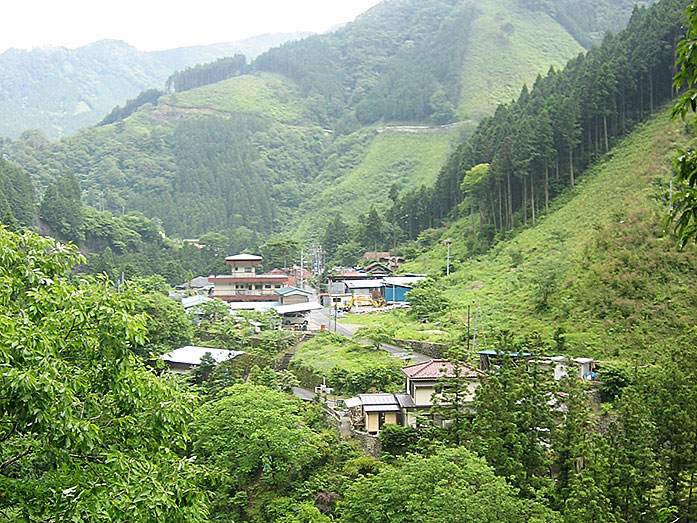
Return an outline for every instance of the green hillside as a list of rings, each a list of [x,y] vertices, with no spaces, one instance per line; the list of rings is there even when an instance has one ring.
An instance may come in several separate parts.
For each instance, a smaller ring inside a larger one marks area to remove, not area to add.
[[[380,131],[369,129],[355,133],[344,139],[352,145],[342,154],[329,154],[323,169],[313,185],[321,189],[310,195],[308,199],[300,208],[297,219],[292,228],[299,237],[316,239],[321,230],[316,225],[325,225],[337,211],[346,221],[354,221],[358,215],[367,213],[371,207],[384,208],[388,203],[390,191],[393,186],[399,191],[424,184],[432,185],[436,178],[438,171],[449,155],[460,134],[458,127],[434,132],[411,132],[386,129]]]
[[[491,113],[497,104],[507,102],[518,96],[522,83],[532,84],[538,74],[547,72],[550,66],[559,67],[584,49],[566,29],[545,12],[531,12],[515,0],[497,2],[477,2],[478,15],[471,25],[468,37],[468,50],[463,63],[461,80],[462,92],[457,113],[460,118],[479,120],[484,116]]]
[[[305,105],[299,95],[298,90],[294,84],[277,75],[265,74],[259,76],[245,75],[181,93],[166,95],[159,101],[160,105],[168,105],[182,109],[191,109],[212,110],[227,113],[247,114],[265,117],[278,122],[290,124],[301,122],[306,110]]]
[[[660,221],[667,210],[672,159],[677,149],[688,142],[677,123],[671,123],[666,111],[641,126],[590,169],[573,190],[566,190],[555,202],[548,216],[541,217],[536,227],[518,231],[508,240],[499,242],[488,254],[468,259],[465,243],[471,225],[466,217],[452,224],[442,237],[454,239],[451,249],[452,275],[440,280],[438,286],[454,305],[454,310],[442,317],[449,329],[462,330],[467,304],[479,309],[478,338],[492,341],[497,331],[507,328],[519,342],[537,331],[551,349],[604,358],[609,357],[658,354],[667,341],[691,325],[697,303],[697,291],[692,282],[697,266],[697,253],[694,248],[682,253],[675,252],[675,240],[664,234]],[[436,247],[404,266],[403,271],[442,274],[445,268],[446,249],[438,242]]]

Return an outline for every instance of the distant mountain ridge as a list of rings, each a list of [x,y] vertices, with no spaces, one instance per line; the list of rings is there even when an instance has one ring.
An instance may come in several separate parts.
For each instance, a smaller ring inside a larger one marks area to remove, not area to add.
[[[73,50],[62,47],[41,47],[30,50],[9,49],[0,56],[0,136],[15,138],[27,129],[40,129],[52,139],[71,134],[80,128],[98,123],[115,105],[121,105],[145,89],[162,87],[168,76],[177,70],[239,53],[251,60],[268,49],[290,40],[306,37],[311,33],[277,33],[257,36],[229,43],[185,47],[164,51],[142,52],[125,42],[116,40],[101,40]]]

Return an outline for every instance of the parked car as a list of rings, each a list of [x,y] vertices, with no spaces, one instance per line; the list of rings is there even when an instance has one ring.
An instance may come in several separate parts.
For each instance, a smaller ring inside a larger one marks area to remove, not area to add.
[[[307,313],[299,312],[294,313],[287,313],[283,315],[282,324],[286,326],[297,325],[304,325],[304,326],[308,325],[308,320],[305,314]]]

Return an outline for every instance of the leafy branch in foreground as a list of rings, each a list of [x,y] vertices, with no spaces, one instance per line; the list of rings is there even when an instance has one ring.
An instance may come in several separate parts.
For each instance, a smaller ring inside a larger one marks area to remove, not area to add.
[[[0,427],[2,431],[0,450],[0,512],[14,521],[203,521],[207,512],[207,496],[200,485],[210,477],[205,470],[182,457],[187,438],[186,427],[193,413],[194,397],[169,379],[157,377],[133,351],[145,342],[144,316],[133,313],[137,296],[133,292],[115,293],[106,280],[73,280],[69,270],[84,259],[73,245],[64,245],[32,233],[14,234],[0,227]]]

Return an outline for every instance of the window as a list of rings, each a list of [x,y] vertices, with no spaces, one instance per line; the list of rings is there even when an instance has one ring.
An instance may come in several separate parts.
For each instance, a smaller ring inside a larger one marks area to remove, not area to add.
[[[265,285],[264,288],[267,289],[271,289],[271,285]]]
[[[245,267],[245,271],[246,273],[250,273],[252,272],[252,268],[250,267]]]

